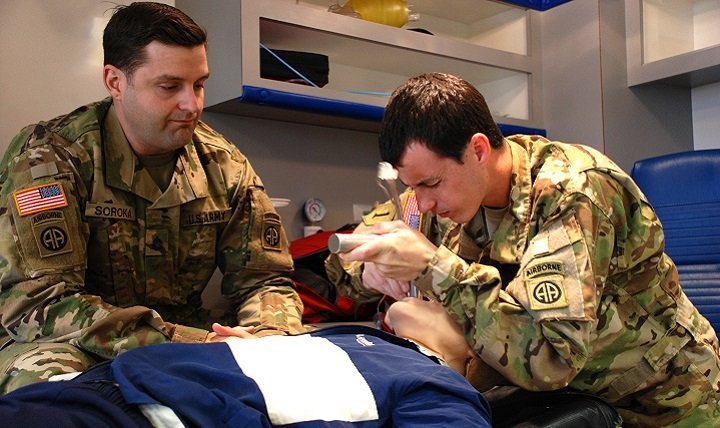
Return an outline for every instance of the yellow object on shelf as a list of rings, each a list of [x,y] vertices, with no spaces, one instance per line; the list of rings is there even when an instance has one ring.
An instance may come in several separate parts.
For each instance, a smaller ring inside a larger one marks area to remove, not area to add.
[[[405,0],[348,0],[344,7],[350,7],[356,12],[361,15],[361,19],[365,20],[396,27],[401,27],[407,23],[409,13],[407,4]]]

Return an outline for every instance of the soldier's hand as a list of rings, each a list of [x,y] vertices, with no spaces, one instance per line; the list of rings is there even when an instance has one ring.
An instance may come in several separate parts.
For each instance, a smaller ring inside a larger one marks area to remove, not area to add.
[[[383,276],[378,269],[376,264],[371,262],[365,262],[363,269],[362,278],[364,287],[370,290],[374,290],[399,300],[405,297],[409,290],[411,284],[407,281],[399,281]]]
[[[206,339],[206,342],[220,342],[235,339],[248,339],[257,338],[252,334],[254,327],[243,327],[239,326],[233,327],[225,326],[214,322],[212,326],[213,332],[209,333]]]
[[[375,264],[379,273],[386,278],[401,281],[410,281],[418,277],[432,259],[437,249],[427,238],[418,231],[411,228],[401,221],[378,223],[367,229],[367,232],[382,235],[378,238],[371,240],[359,246],[348,252],[338,255],[342,260],[348,262],[354,261],[371,262]]]

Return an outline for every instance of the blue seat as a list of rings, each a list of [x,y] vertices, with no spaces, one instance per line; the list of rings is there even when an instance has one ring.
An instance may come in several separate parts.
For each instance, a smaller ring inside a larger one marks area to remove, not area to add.
[[[652,204],[664,228],[666,240],[666,251],[678,267],[681,286],[690,299],[704,316],[709,319],[716,332],[720,334],[720,148],[676,153],[637,161],[634,165],[631,175]]]

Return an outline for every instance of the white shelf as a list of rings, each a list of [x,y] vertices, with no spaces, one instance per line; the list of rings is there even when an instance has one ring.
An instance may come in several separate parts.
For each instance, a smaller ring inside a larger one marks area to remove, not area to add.
[[[529,29],[536,18],[535,12],[516,7],[483,0],[460,0],[450,8],[438,8],[438,2],[430,0],[413,1],[415,11],[420,12],[420,21],[409,23],[406,27],[423,28],[436,34],[430,35],[327,12],[327,2],[320,0],[215,0],[202,2],[177,0],[176,4],[208,30],[211,77],[206,86],[206,109],[214,111],[361,129],[376,129],[388,97],[358,93],[365,92],[388,94],[409,77],[431,71],[442,71],[460,75],[478,87],[485,96],[497,120],[507,124],[539,128],[542,124],[540,109],[540,91],[537,85],[540,68],[539,47],[528,42]],[[328,56],[330,65],[329,83],[321,88],[260,78],[260,46],[261,42],[267,48],[317,53]],[[451,22],[459,23],[451,36],[447,32]]]
[[[626,0],[626,22],[628,46],[628,80],[629,86],[653,82],[661,82],[692,87],[720,81],[720,2],[716,0]]]
[[[408,22],[403,28],[419,28],[429,31],[435,36],[457,40],[477,45],[524,55],[528,55],[528,15],[525,9],[493,1],[473,0],[452,0],[452,8],[447,3],[435,0],[410,0],[410,11],[419,13],[420,19],[415,22]],[[326,11],[330,0],[298,0],[298,4]],[[344,4],[345,0],[339,1]]]

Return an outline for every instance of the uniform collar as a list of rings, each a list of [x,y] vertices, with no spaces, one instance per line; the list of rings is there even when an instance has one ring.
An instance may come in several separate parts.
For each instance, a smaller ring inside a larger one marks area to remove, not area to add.
[[[104,133],[105,179],[108,186],[131,192],[151,202],[154,209],[171,207],[180,205],[199,198],[207,197],[207,179],[195,147],[192,141],[180,149],[172,179],[167,189],[163,193],[150,175],[142,166],[127,140],[116,114],[114,106],[111,106],[104,122],[105,135]]]
[[[530,141],[510,139],[504,139],[510,148],[512,157],[512,167],[510,201],[508,212],[500,223],[492,238],[492,245],[490,253],[491,258],[502,263],[519,263],[522,257],[526,247],[531,214],[530,198],[532,190],[530,153],[532,152],[532,146]]]

